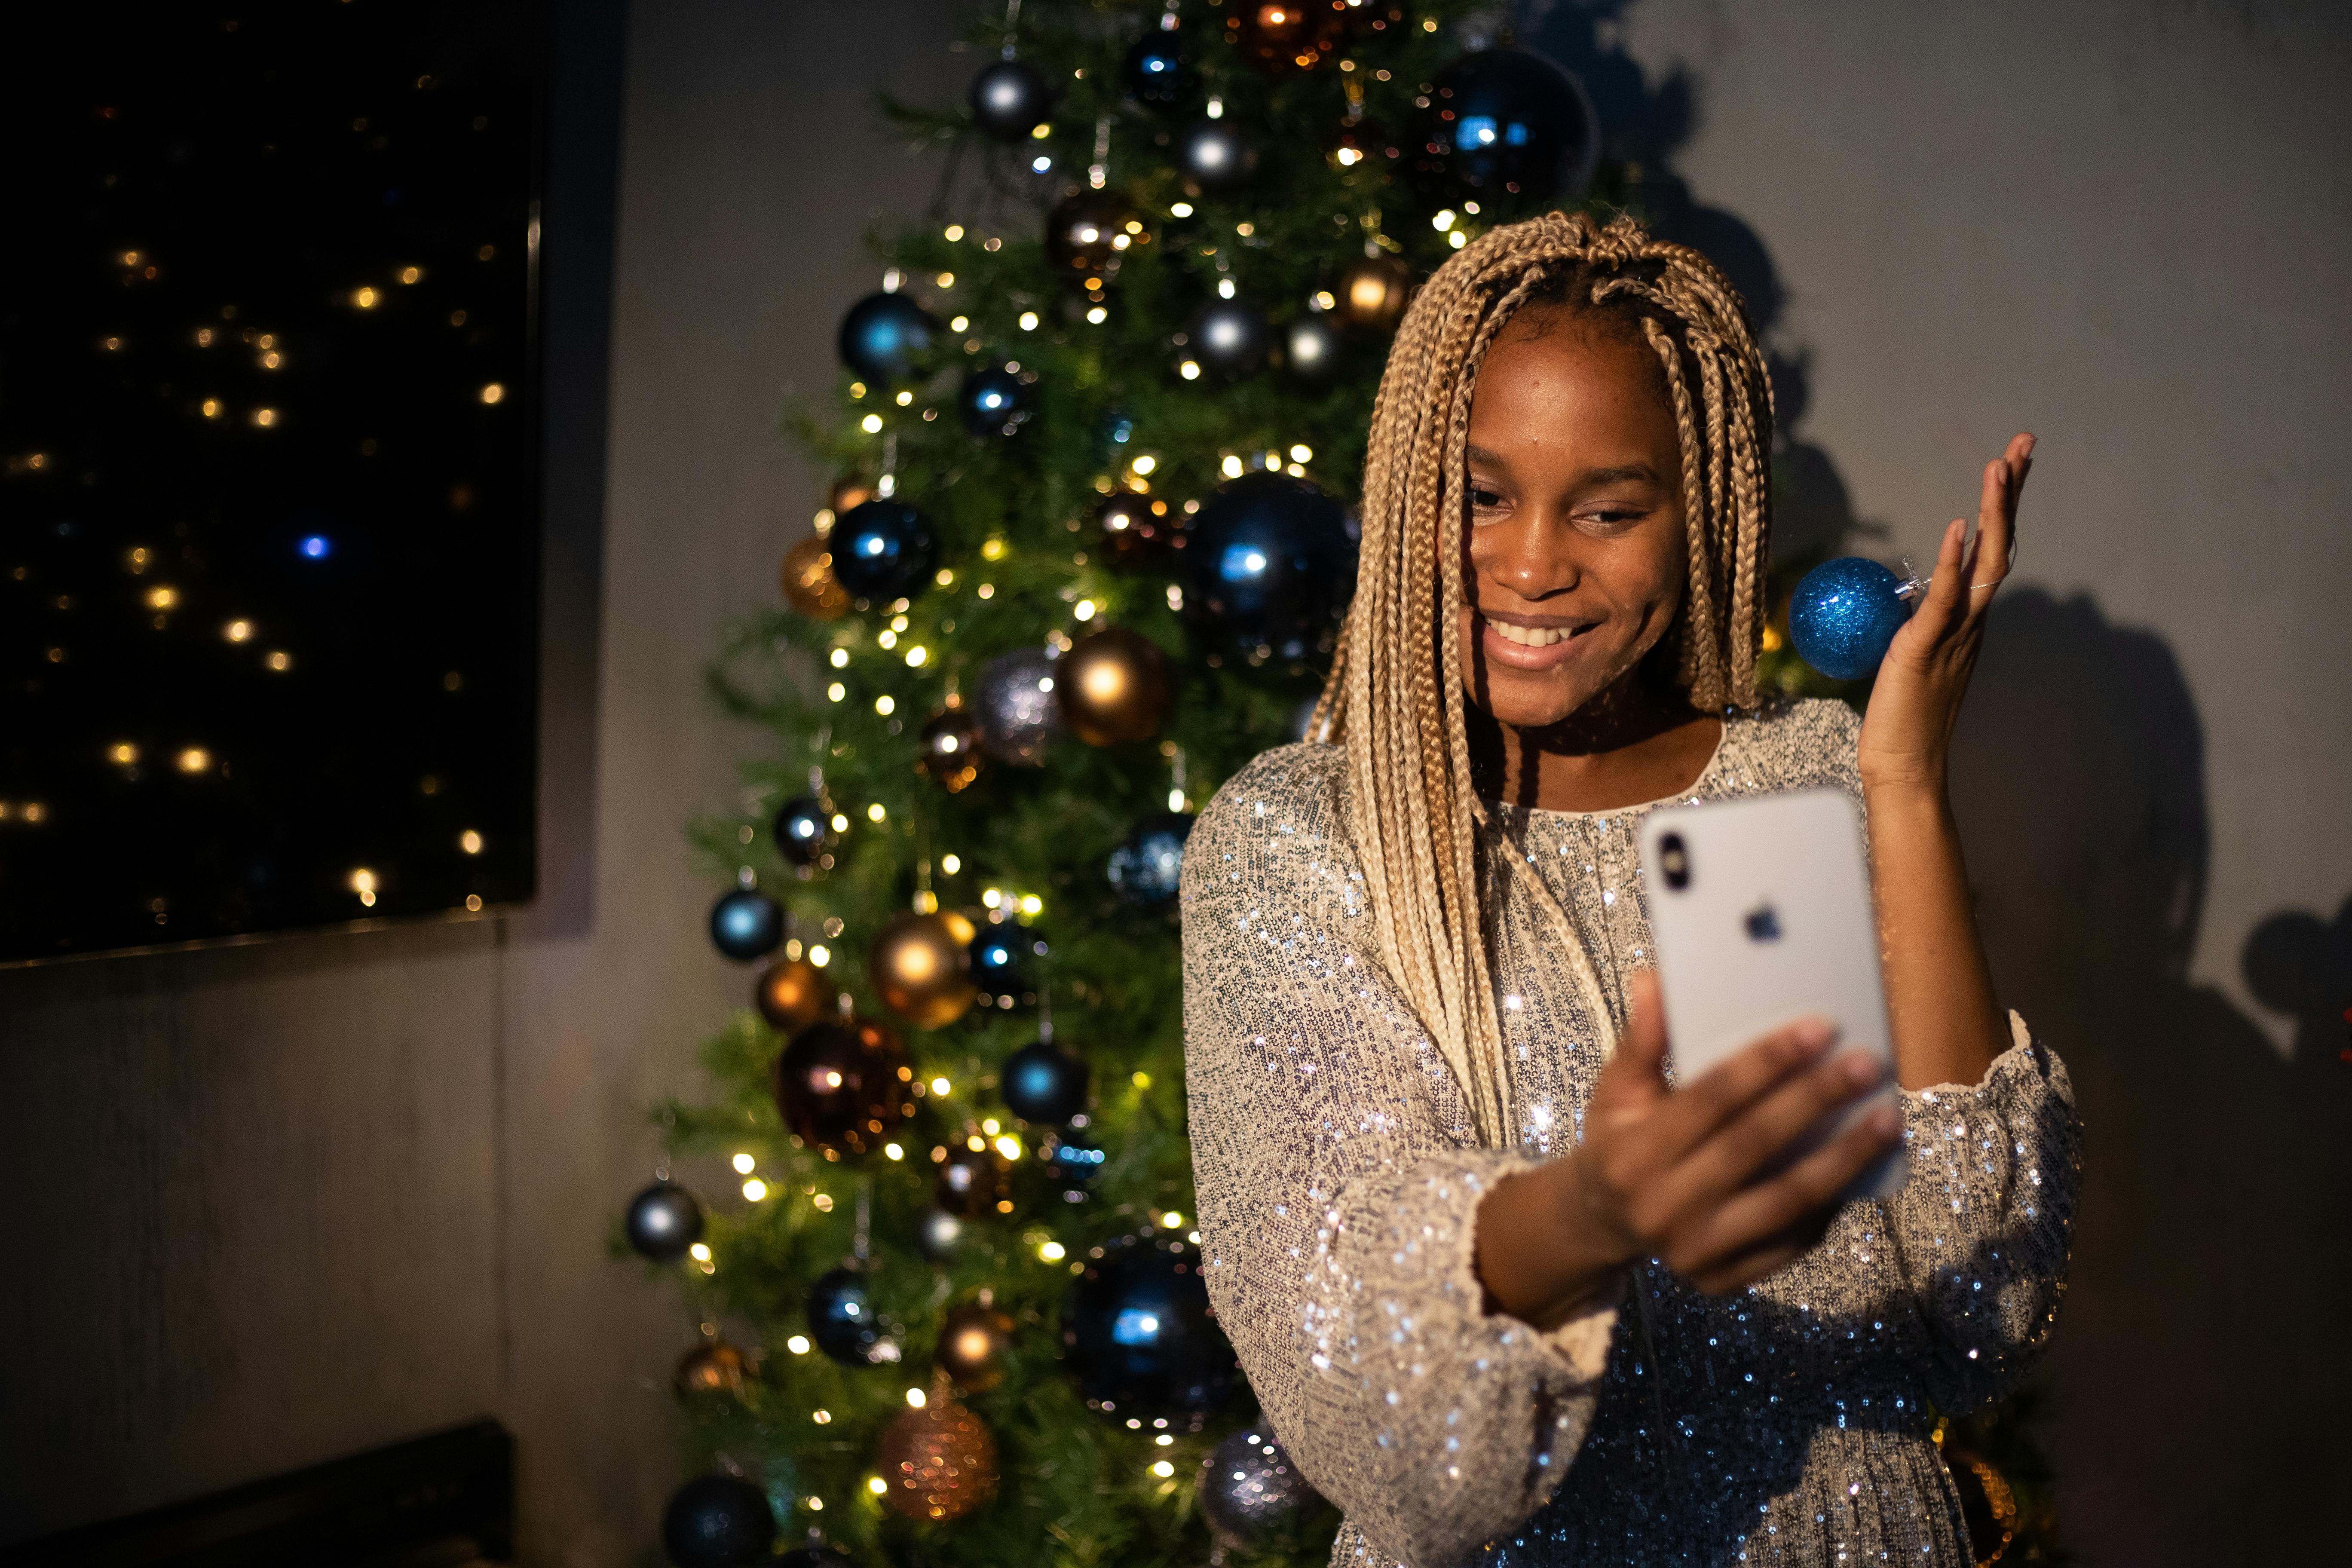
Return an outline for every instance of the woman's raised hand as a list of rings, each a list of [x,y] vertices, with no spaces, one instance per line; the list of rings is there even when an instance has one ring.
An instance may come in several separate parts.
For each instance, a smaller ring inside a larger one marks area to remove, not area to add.
[[[1964,520],[1956,519],[1946,528],[1930,581],[1912,616],[1894,637],[1877,675],[1859,741],[1858,764],[1866,785],[1916,785],[1942,791],[1951,735],[1982,641],[1985,622],[1995,591],[2012,565],[2018,502],[2032,463],[2035,437],[2023,432],[2012,437],[2002,456],[1989,462],[1982,474],[1978,527],[1971,542]]]
[[[1543,1327],[1598,1300],[1630,1262],[1653,1256],[1709,1292],[1733,1291],[1779,1269],[1820,1238],[1848,1184],[1900,1138],[1901,1116],[1892,1106],[1879,1108],[1781,1170],[1762,1175],[1827,1114],[1882,1085],[1883,1065],[1864,1052],[1835,1053],[1833,1032],[1818,1021],[1799,1022],[1764,1036],[1675,1092],[1664,1076],[1666,1043],[1656,977],[1646,971],[1633,977],[1632,1023],[1586,1109],[1583,1141],[1570,1157],[1496,1184],[1478,1209],[1478,1269],[1490,1295],[1501,1309]]]

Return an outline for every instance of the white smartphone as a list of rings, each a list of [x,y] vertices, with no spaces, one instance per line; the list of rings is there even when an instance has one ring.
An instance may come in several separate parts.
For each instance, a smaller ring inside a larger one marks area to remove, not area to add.
[[[1898,1100],[1874,918],[1859,821],[1847,795],[1825,787],[1654,811],[1642,830],[1642,854],[1672,1057],[1678,1079],[1687,1082],[1760,1036],[1806,1015],[1824,1017],[1840,1031],[1835,1051],[1864,1048],[1887,1064],[1888,1080],[1882,1089],[1830,1115],[1790,1152],[1792,1161],[1877,1106]],[[1892,1196],[1908,1171],[1899,1144],[1850,1184],[1845,1198]]]

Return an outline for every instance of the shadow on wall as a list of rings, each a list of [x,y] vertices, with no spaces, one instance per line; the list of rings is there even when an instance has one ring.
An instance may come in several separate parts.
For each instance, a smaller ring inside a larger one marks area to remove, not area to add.
[[[1601,128],[1603,158],[1630,171],[1624,198],[1642,212],[1654,237],[1700,250],[1726,274],[1748,305],[1751,324],[1764,346],[1774,389],[1779,441],[1775,458],[1774,553],[1786,561],[1835,553],[1850,535],[1871,536],[1882,531],[1853,517],[1848,489],[1827,453],[1797,435],[1809,402],[1810,354],[1772,340],[1788,296],[1761,237],[1736,214],[1700,202],[1668,163],[1695,129],[1699,89],[1688,72],[1678,67],[1654,82],[1621,44],[1621,22],[1632,0],[1545,4],[1528,5],[1524,41],[1556,59],[1587,85]]]
[[[2337,1058],[2352,990],[2352,902],[2329,924],[2308,913],[2279,914],[2258,928],[2244,955],[2253,994],[2298,1019],[2294,1053],[2285,1060],[2250,1018],[2188,975],[2210,858],[2201,725],[2174,655],[2157,636],[2111,625],[2093,601],[2025,590],[2002,596],[1956,742],[1953,787],[1982,924],[2001,993],[2070,1063],[2088,1131],[2086,1183],[2065,1318],[2053,1351],[2056,1402],[2051,1427],[2066,1538],[2097,1562],[2165,1565],[2248,1560],[2320,1561],[2339,1548],[2345,1515],[2331,1431],[2352,1392],[2352,1364],[2336,1321],[2351,1279],[2340,1202],[2352,1171],[2344,1136],[2352,1109],[2352,1068]]]

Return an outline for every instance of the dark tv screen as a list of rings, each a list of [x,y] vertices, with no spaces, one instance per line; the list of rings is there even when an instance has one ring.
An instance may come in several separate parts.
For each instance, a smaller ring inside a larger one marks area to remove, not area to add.
[[[367,0],[273,0],[255,5],[55,7],[13,40],[14,81],[0,110],[15,223],[0,260],[0,962],[497,907],[533,890],[539,477],[534,338],[539,31],[528,8]]]

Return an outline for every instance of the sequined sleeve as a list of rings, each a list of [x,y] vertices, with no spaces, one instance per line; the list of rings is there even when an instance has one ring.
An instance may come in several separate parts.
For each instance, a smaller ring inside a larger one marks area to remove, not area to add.
[[[1433,1046],[1380,971],[1362,889],[1339,826],[1340,756],[1331,748],[1299,746],[1267,753],[1230,783],[1199,818],[1183,869],[1186,1040],[1192,1131],[1209,1292],[1272,1426],[1307,1475],[1387,1561],[1449,1563],[1523,1520],[1549,1499],[1589,1427],[1615,1312],[1593,1311],[1548,1333],[1485,1310],[1473,1257],[1475,1207],[1494,1182],[1534,1161],[1476,1147],[1454,1087]]]
[[[1948,1085],[1904,1096],[1910,1179],[1888,1206],[1895,1259],[1919,1309],[1930,1343],[1931,1363],[1920,1370],[1937,1407],[1954,1415],[2006,1394],[2022,1379],[2048,1339],[2063,1292],[2080,1177],[2080,1129],[2071,1082],[2062,1061],[2032,1040],[2021,1018],[2011,1014],[2013,1044],[1973,1088]]]

